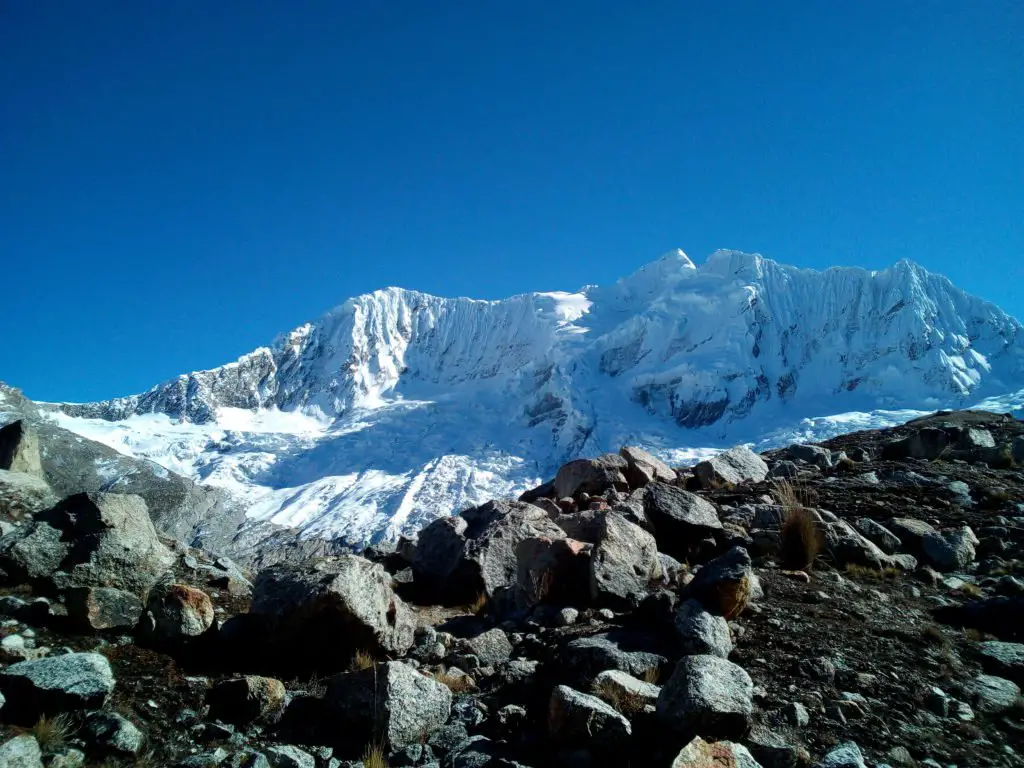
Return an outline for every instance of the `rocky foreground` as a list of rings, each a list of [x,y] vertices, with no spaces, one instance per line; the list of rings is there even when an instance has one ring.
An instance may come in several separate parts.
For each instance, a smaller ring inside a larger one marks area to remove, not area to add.
[[[0,767],[105,765],[318,768],[350,766],[714,766],[1024,766],[1024,425],[1007,414],[938,413],[895,429],[850,434],[821,445],[796,445],[760,456],[738,447],[692,468],[672,469],[639,449],[567,463],[551,481],[513,501],[495,501],[436,522],[397,547],[273,565],[253,575],[227,559],[162,536],[141,496],[91,491],[57,498],[42,467],[37,436],[20,421],[0,429]]]

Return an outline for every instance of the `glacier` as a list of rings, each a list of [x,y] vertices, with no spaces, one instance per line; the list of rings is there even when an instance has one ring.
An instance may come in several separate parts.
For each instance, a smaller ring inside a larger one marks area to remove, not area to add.
[[[977,407],[1019,411],[1024,400],[1024,334],[1020,323],[992,304],[958,289],[948,280],[906,260],[880,272],[847,267],[816,271],[786,266],[754,254],[718,250],[699,266],[677,249],[611,285],[520,295],[497,301],[445,298],[393,287],[355,298],[221,368],[185,374],[138,395],[96,403],[50,405],[50,416],[62,427],[206,484],[226,489],[244,503],[250,520],[298,529],[302,535],[342,540],[356,546],[413,533],[432,519],[493,498],[512,496],[547,479],[566,460],[638,443],[678,466],[741,441],[763,449],[797,440],[820,439],[854,429],[887,426],[941,408]]]

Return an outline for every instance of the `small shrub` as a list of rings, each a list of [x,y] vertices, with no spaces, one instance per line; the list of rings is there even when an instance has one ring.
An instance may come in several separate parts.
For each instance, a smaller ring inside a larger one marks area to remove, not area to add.
[[[358,650],[353,657],[350,663],[350,671],[357,671],[372,668],[375,664],[375,658],[371,653],[365,650]]]
[[[786,516],[780,531],[780,554],[783,565],[787,570],[799,570],[811,568],[823,545],[823,537],[817,521],[809,510],[801,506],[786,507]]]
[[[709,604],[716,606],[723,617],[730,620],[740,615],[750,602],[750,581],[745,577],[737,581],[724,581],[715,585]]]
[[[51,719],[42,715],[30,730],[43,751],[50,751],[55,750],[64,744],[72,731],[71,722],[67,715],[61,714]]]
[[[968,582],[959,587],[958,591],[965,596],[975,599],[983,597],[984,593],[982,589],[975,584]]]
[[[388,768],[385,751],[382,745],[377,743],[370,743],[365,749],[362,759],[363,768]]]
[[[921,639],[928,645],[942,649],[946,649],[950,646],[950,642],[941,629],[934,625],[927,625],[921,629]]]

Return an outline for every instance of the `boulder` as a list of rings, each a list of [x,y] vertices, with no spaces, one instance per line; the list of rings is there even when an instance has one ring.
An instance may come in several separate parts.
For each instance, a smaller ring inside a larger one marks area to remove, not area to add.
[[[975,677],[963,685],[965,693],[974,705],[975,709],[984,713],[997,715],[1013,707],[1021,693],[1020,687],[1015,683],[1004,678],[983,674]]]
[[[921,550],[926,560],[937,569],[941,571],[963,571],[975,558],[975,546],[980,542],[971,529],[965,525],[960,528],[952,531],[934,532],[928,532],[921,539]]]
[[[728,484],[738,485],[747,482],[760,482],[767,477],[768,467],[762,458],[745,446],[738,446],[719,454],[697,464],[693,471],[703,488],[713,488]]]
[[[802,461],[817,466],[822,470],[829,469],[833,466],[832,455],[831,451],[818,445],[802,444],[792,444],[787,449],[787,454],[790,459]]]
[[[677,478],[675,471],[668,465],[651,454],[637,447],[627,446],[620,449],[620,454],[626,461],[625,477],[631,488],[641,488],[651,482],[657,481],[671,484],[675,482]]]
[[[22,734],[0,744],[0,765],[4,768],[43,768],[42,754],[36,738],[30,734]]]
[[[468,651],[478,657],[481,666],[492,666],[509,660],[513,651],[513,647],[504,631],[499,628],[495,628],[464,641]]]
[[[919,557],[923,555],[922,544],[923,538],[930,533],[936,533],[935,529],[927,522],[913,518],[892,518],[886,522],[886,528],[899,538],[904,550]]]
[[[704,539],[723,529],[715,505],[701,497],[677,487],[657,482],[647,485],[643,493],[644,511],[654,530],[660,550],[674,556],[687,557],[695,546]]]
[[[517,574],[514,590],[514,603],[517,608],[526,611],[542,602],[553,604],[582,604],[589,601],[589,574],[592,545],[571,538],[533,537],[519,542],[516,548]]]
[[[1024,436],[1018,436],[1013,441],[1011,449],[1011,460],[1018,464],[1024,464]]]
[[[716,656],[696,655],[682,658],[669,680],[662,689],[657,704],[657,714],[666,727],[678,733],[696,734],[707,738],[740,740],[750,728],[752,715],[753,684],[748,674],[739,666]]]
[[[597,542],[590,561],[590,595],[595,604],[623,610],[637,606],[646,594],[649,585],[660,577],[661,569],[656,539],[648,532],[626,520],[616,513],[608,511],[603,513]]]
[[[271,768],[316,768],[317,763],[313,755],[297,747],[290,745],[280,745],[267,748],[265,754]]]
[[[143,749],[146,739],[142,731],[123,716],[115,712],[105,711],[96,711],[88,714],[83,724],[83,731],[89,743],[100,752],[127,756],[136,755]]]
[[[846,742],[831,750],[822,760],[815,764],[815,768],[866,768],[863,756],[857,744],[853,742]]]
[[[69,618],[80,630],[105,630],[116,629],[127,630],[135,627],[144,610],[143,603],[136,594],[119,589],[102,587],[74,587],[66,591],[65,600]]]
[[[412,563],[416,583],[435,593],[443,592],[445,584],[459,564],[466,545],[465,531],[468,525],[465,519],[458,515],[436,519],[419,532],[413,554]]]
[[[899,538],[885,527],[870,518],[859,518],[854,523],[855,527],[861,534],[885,553],[890,555],[898,552],[901,546],[901,542]]]
[[[57,503],[58,499],[48,484],[40,476],[19,472],[12,472],[0,469],[0,518],[18,520],[29,518],[37,513],[48,509]]]
[[[727,552],[704,565],[681,591],[679,596],[684,600],[697,599],[710,613],[730,619],[740,614],[750,602],[752,575],[751,560],[748,551],[741,547],[734,547]]]
[[[619,490],[628,490],[628,484],[624,472],[627,468],[627,460],[615,454],[607,454],[593,459],[577,459],[562,466],[553,480],[556,498],[573,497],[580,493],[587,493],[593,496],[598,495],[611,488]]]
[[[63,540],[73,544],[61,567],[63,574],[54,580],[58,587],[91,586],[119,588],[144,597],[155,582],[171,567],[175,559],[173,553],[160,542],[148,512],[146,502],[139,496],[128,494],[98,493],[83,493],[68,497],[53,508],[36,516],[34,525],[47,525],[61,532]]]
[[[20,721],[31,724],[41,715],[53,716],[63,711],[100,708],[114,687],[115,681],[110,665],[105,657],[96,653],[72,653],[16,663],[0,672],[0,691],[8,702],[4,709],[6,717],[16,716]]]
[[[998,641],[984,641],[974,646],[978,653],[983,668],[991,674],[1012,680],[1020,685],[1024,685],[1024,644]]]
[[[162,583],[154,587],[149,596],[146,607],[146,615],[142,623],[143,632],[156,642],[179,643],[203,635],[214,623],[214,610],[210,597],[203,591],[184,584],[174,583]]]
[[[564,685],[559,685],[553,691],[549,702],[548,729],[551,739],[557,744],[583,747],[595,750],[608,750],[617,751],[627,747],[632,731],[631,723],[622,715],[606,703],[595,697],[582,693]]]
[[[722,616],[710,614],[698,600],[690,599],[682,603],[676,611],[674,618],[675,629],[679,638],[682,652],[687,655],[712,655],[727,659],[732,650],[733,646],[728,623]]]
[[[328,681],[325,705],[329,714],[324,723],[324,737],[332,741],[343,735],[339,730],[369,735],[396,750],[411,744],[420,743],[447,721],[452,706],[452,694],[448,687],[420,673],[402,662],[384,662],[369,669],[337,675]]]
[[[933,615],[938,621],[955,626],[982,630],[1006,641],[1024,641],[1024,596],[997,597],[980,600],[972,600],[966,603],[940,606],[933,609]]]
[[[904,438],[891,441],[883,446],[882,459],[896,460],[906,458],[914,458],[932,460],[939,458],[949,445],[949,437],[944,430],[931,427],[924,427]]]
[[[769,472],[769,477],[774,478],[795,478],[799,473],[799,468],[794,462],[786,460],[779,460],[771,468]]]
[[[389,576],[382,566],[355,555],[344,555],[297,565],[278,565],[261,571],[255,583],[251,613],[264,618],[271,633],[271,640],[288,651],[303,668],[333,666],[336,670],[346,666],[352,653],[361,650],[377,655],[402,654],[412,646],[416,621],[410,609],[392,590]]]
[[[43,474],[38,436],[34,433],[22,419],[7,424],[0,429],[0,470],[7,470],[11,472],[30,474],[42,478]]]
[[[990,431],[982,428],[974,427],[967,427],[961,431],[956,441],[956,448],[960,450],[992,449],[996,447],[996,443]]]
[[[256,676],[246,676],[241,678],[218,681],[207,693],[207,702],[210,707],[210,718],[243,727],[260,720],[268,721],[281,713],[285,705],[286,689],[280,681],[272,678]]]
[[[878,568],[894,567],[901,568],[905,563],[894,556],[887,555],[882,549],[860,533],[845,520],[822,521],[817,524],[823,533],[824,548],[836,566],[840,567],[850,564]],[[820,520],[823,513],[819,510],[805,510]],[[916,567],[915,560],[910,567]]]
[[[5,572],[12,583],[26,583],[45,579],[51,576],[61,565],[70,550],[70,544],[62,540],[62,535],[60,531],[44,523],[36,522],[27,522],[0,538],[0,568]]]
[[[565,670],[567,678],[588,689],[595,677],[603,671],[614,670],[625,672],[634,677],[643,678],[651,670],[661,670],[668,662],[659,637],[655,635],[623,628],[595,635],[573,639],[562,650],[560,656],[560,667]]]
[[[720,766],[731,768],[762,768],[744,746],[729,741],[707,742],[697,736],[692,740],[680,751],[671,764],[671,768],[716,768]]]

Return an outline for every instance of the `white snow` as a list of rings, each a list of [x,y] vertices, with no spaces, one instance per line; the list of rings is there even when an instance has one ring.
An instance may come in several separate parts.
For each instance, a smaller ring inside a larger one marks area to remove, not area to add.
[[[743,441],[761,449],[796,441],[817,441],[846,431],[893,425],[941,406],[1020,410],[1024,401],[1024,328],[996,307],[959,291],[946,280],[905,261],[879,273],[843,267],[819,272],[786,267],[754,255],[723,250],[699,267],[676,250],[611,286],[521,295],[498,302],[440,298],[393,287],[356,298],[224,368],[187,374],[134,398],[69,408],[53,417],[64,427],[128,454],[153,460],[168,469],[230,490],[246,500],[251,518],[300,528],[307,534],[364,542],[414,531],[434,518],[495,497],[511,496],[548,478],[563,461],[639,443],[678,466]]]

